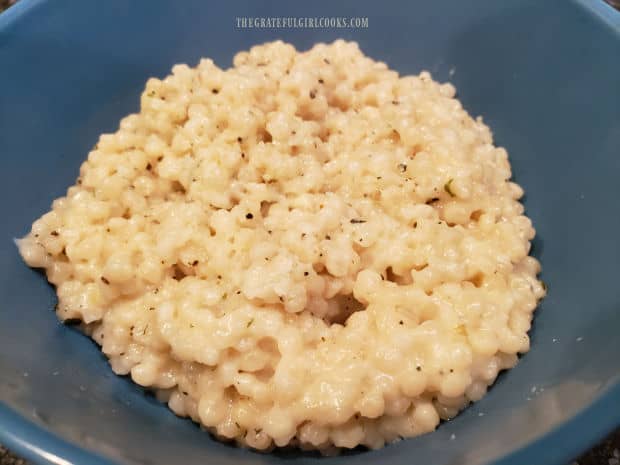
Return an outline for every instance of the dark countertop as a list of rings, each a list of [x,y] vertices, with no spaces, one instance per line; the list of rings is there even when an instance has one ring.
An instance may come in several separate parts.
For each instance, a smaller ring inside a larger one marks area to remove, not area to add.
[[[0,445],[0,465],[28,465],[23,459],[18,458],[12,454],[6,449]]]
[[[600,443],[570,464],[566,465],[620,465],[620,427]],[[27,465],[26,461],[14,455],[0,444],[0,465]],[[0,0],[0,12],[2,12],[18,0]],[[610,4],[620,10],[620,0],[605,0]]]
[[[6,9],[17,1],[18,0],[0,0],[0,12],[4,11]],[[1,464],[4,465],[4,463]]]

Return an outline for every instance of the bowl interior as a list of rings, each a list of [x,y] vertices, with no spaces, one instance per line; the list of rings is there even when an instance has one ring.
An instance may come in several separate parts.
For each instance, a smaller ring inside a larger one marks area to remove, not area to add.
[[[92,4],[78,0],[25,0],[0,18],[0,201],[3,217],[0,228],[0,436],[28,455],[43,463],[46,452],[89,463],[164,464],[235,463],[315,462],[410,463],[413,456],[420,464],[555,463],[570,457],[620,420],[620,288],[618,281],[620,216],[617,201],[620,197],[620,59],[620,29],[598,17],[615,14],[580,2],[497,2],[492,0],[419,2],[362,0],[297,2],[278,0],[265,5],[247,0],[165,2],[129,2],[114,0]],[[486,397],[434,433],[379,450],[326,459],[296,454],[257,454],[221,444],[187,420],[181,420],[126,379],[115,377],[96,345],[72,329],[58,323],[53,311],[56,296],[42,275],[24,266],[11,239],[24,235],[31,224],[77,177],[79,166],[100,133],[115,131],[120,117],[138,110],[140,92],[148,76],[165,76],[175,62],[196,63],[200,57],[211,57],[221,66],[229,66],[235,52],[278,37],[302,48],[341,37],[358,41],[364,52],[406,75],[428,69],[436,80],[453,82],[465,107],[473,115],[483,115],[500,145],[508,149],[515,179],[526,189],[525,207],[537,230],[532,253],[541,260],[549,293],[536,314],[531,350],[512,372],[502,375]],[[369,17],[368,29],[237,29],[235,17],[312,16]],[[581,431],[564,423],[597,401],[581,418]]]

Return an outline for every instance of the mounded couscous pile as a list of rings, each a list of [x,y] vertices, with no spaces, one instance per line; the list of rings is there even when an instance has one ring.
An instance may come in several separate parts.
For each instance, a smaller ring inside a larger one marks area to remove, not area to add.
[[[404,77],[362,54],[356,44],[338,41],[301,53],[285,42],[269,43],[235,55],[233,67],[224,71],[205,58],[195,69],[179,64],[165,80],[150,79],[141,98],[141,112],[124,118],[117,133],[103,135],[82,166],[79,178],[18,244],[27,264],[45,269],[49,281],[57,286],[59,319],[82,321],[82,328],[98,342],[117,374],[130,374],[136,383],[154,389],[176,414],[190,417],[217,435],[260,450],[289,444],[328,452],[335,447],[378,446],[434,430],[441,420],[453,417],[470,402],[481,398],[500,370],[511,368],[529,347],[528,332],[535,307],[546,291],[536,277],[540,264],[528,254],[535,232],[519,201],[524,191],[512,181],[506,150],[493,146],[492,134],[480,119],[473,120],[454,97],[453,85],[435,83],[428,73]]]

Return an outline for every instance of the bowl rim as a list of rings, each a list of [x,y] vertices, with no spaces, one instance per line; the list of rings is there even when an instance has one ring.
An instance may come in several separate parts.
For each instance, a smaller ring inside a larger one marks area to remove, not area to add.
[[[568,463],[584,450],[592,446],[601,438],[620,426],[620,374],[602,393],[599,397],[568,420],[553,427],[543,435],[511,451],[504,456],[486,463],[490,465],[562,465]],[[52,433],[10,409],[4,402],[0,402],[0,442],[19,455],[39,465],[74,465],[85,463],[92,465],[117,465],[113,460],[103,457],[96,452],[85,449]]]
[[[608,382],[606,388],[602,389],[597,398],[580,410],[567,420],[552,427],[544,434],[492,461],[487,465],[521,465],[525,463],[532,465],[562,465],[573,459],[580,453],[593,445],[604,436],[620,426],[620,374]],[[62,438],[33,422],[11,409],[4,400],[0,400],[0,443],[31,462],[41,465],[73,465],[83,463],[91,465],[116,465],[114,461]],[[620,13],[603,0],[571,0],[596,18],[620,37]],[[49,0],[21,0],[0,15],[0,32],[22,16]]]

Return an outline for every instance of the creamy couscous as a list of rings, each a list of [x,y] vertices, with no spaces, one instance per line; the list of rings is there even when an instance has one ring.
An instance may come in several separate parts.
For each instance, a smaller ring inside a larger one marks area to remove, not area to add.
[[[59,297],[57,311],[60,320],[79,320],[109,359],[113,370],[153,390],[177,415],[188,416],[219,436],[259,450],[288,445],[327,451],[364,445],[375,449],[398,439],[426,433],[484,395],[500,370],[511,368],[529,347],[528,331],[537,302],[546,292],[536,277],[540,264],[528,254],[535,232],[519,200],[524,191],[512,181],[507,151],[493,145],[491,130],[479,119],[472,119],[456,98],[453,85],[434,82],[428,72],[404,77],[362,54],[355,43],[339,41],[301,53],[288,43],[272,42],[235,55],[233,67],[224,71],[206,58],[195,68],[178,64],[165,80],[150,79],[141,98],[141,111],[122,119],[118,132],[103,135],[82,166],[77,183],[42,216],[18,245],[29,266],[44,268]]]

